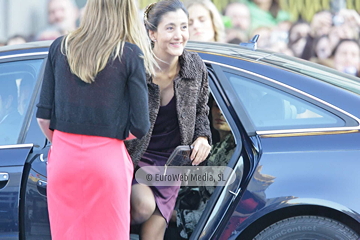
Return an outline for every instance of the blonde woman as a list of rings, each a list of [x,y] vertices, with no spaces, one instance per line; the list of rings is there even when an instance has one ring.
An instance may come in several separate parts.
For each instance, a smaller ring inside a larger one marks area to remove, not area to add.
[[[225,28],[220,14],[215,5],[209,0],[188,0],[185,5],[189,13],[189,30],[190,36],[189,40],[195,41],[218,42],[224,42]]]
[[[50,46],[37,113],[38,122],[47,139],[52,143],[47,166],[48,179],[47,194],[52,240],[113,239],[128,239],[130,230],[130,195],[133,172],[133,164],[122,140],[142,137],[148,132],[150,124],[149,120],[146,73],[153,74],[154,60],[149,42],[137,12],[136,0],[88,0],[82,20],[79,28],[73,32],[57,39]]]

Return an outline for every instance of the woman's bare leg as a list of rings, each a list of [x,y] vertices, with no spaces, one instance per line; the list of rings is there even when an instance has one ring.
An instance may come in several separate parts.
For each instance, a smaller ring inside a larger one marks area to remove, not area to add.
[[[153,214],[147,221],[142,224],[140,235],[140,239],[143,240],[160,240],[164,239],[164,236],[167,224],[164,218],[157,208]]]
[[[148,186],[140,184],[135,184],[132,186],[131,193],[131,224],[141,224],[145,222],[152,217],[156,207],[155,199],[152,190]]]

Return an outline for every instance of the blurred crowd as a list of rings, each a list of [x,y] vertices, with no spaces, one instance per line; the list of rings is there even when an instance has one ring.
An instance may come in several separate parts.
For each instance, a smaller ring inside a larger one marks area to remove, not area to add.
[[[304,20],[298,16],[294,16],[280,8],[279,0],[240,0],[230,3],[220,12],[211,0],[183,0],[189,12],[189,22],[190,40],[218,42],[237,44],[241,42],[248,42],[254,35],[259,34],[260,36],[257,44],[258,48],[277,52],[311,61],[334,68],[340,71],[360,77],[360,16],[358,12],[352,9],[346,9],[346,1],[336,1],[337,5],[329,10],[323,10],[316,13],[310,22]],[[47,8],[49,27],[31,36],[14,35],[1,45],[17,44],[32,41],[52,40],[75,29],[79,25],[83,9],[77,7],[73,0],[48,0]],[[139,9],[139,15],[144,11]]]

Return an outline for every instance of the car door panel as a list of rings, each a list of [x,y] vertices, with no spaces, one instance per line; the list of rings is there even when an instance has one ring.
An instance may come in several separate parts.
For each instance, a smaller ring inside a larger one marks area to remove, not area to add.
[[[26,145],[22,145],[0,146],[0,175],[2,178],[0,182],[1,187],[0,192],[0,238],[5,237],[8,239],[18,239],[19,235],[20,227],[19,219],[20,211],[19,204],[21,189],[21,185],[24,168],[24,165],[28,155],[32,148],[31,143]]]
[[[243,194],[242,187],[244,180],[246,180],[248,175],[251,170],[252,166],[250,163],[256,162],[259,153],[256,150],[259,146],[254,146],[253,141],[250,139],[236,114],[234,110],[233,101],[230,101],[227,97],[229,96],[221,86],[218,79],[222,77],[217,72],[216,66],[212,65],[210,74],[209,75],[211,92],[221,108],[235,136],[237,143],[237,147],[228,165],[230,167],[232,167],[236,175],[236,179],[234,183],[228,186],[221,188],[217,188],[217,192],[214,192],[212,199],[207,205],[214,206],[213,208],[208,208],[208,214],[203,214],[203,215],[199,222],[200,227],[198,227],[191,237],[191,239],[218,239],[222,231],[219,229],[223,229],[227,225],[230,214],[235,206],[234,201]]]
[[[360,167],[360,163],[358,158],[360,151],[356,145],[360,140],[357,133],[327,134],[320,134],[313,136],[280,137],[278,138],[262,138],[263,154],[260,163],[263,167],[264,174],[268,174],[276,177],[276,179],[270,188],[268,188],[266,194],[267,198],[272,198],[275,196],[293,196],[297,198],[310,198],[314,197],[340,204],[360,213],[360,209],[358,201],[360,198],[360,193],[353,190],[359,188],[360,184],[358,180],[358,167]],[[288,148],[288,145],[297,145],[300,150]],[[310,146],[314,146],[317,142],[316,149],[311,150]],[[308,146],[307,150],[301,150],[304,146]],[[348,155],[344,159],[344,151]],[[275,143],[278,143],[278,147],[274,148]],[[333,143],[336,143],[337,147],[335,149]],[[350,196],[345,198],[342,196]],[[330,145],[334,147],[329,148]],[[301,181],[298,179],[302,177]]]
[[[50,226],[47,208],[46,188],[47,184],[46,170],[47,158],[49,147],[47,147],[30,156],[27,161],[28,171],[26,175],[24,175],[23,190],[23,212],[22,219],[23,229],[22,233],[25,240],[51,240],[50,230]]]

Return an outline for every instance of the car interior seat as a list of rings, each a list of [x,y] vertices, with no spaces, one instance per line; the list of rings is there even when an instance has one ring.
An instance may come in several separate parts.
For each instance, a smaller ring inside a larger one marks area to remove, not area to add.
[[[285,108],[284,101],[278,97],[275,96],[267,93],[259,99],[254,110],[254,119],[256,124],[262,126],[263,124],[264,126],[267,121],[281,120],[285,119]]]

